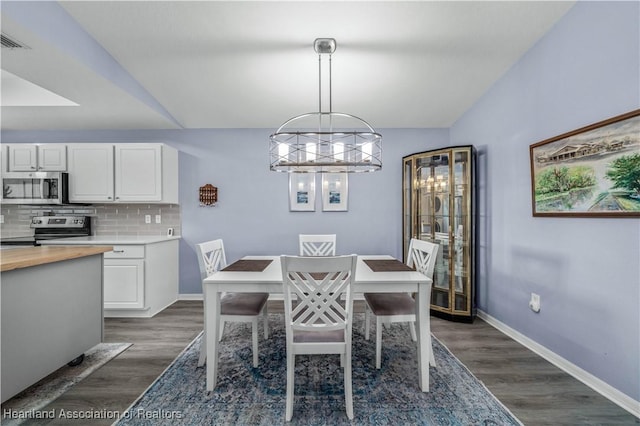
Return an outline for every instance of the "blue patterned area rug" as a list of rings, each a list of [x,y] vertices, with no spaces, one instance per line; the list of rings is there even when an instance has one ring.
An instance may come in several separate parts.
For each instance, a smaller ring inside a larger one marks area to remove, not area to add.
[[[353,380],[354,420],[350,422],[346,416],[344,402],[343,375],[338,356],[298,356],[296,362],[294,411],[292,425],[522,425],[447,348],[434,338],[434,350],[437,367],[430,367],[430,393],[421,393],[418,384],[416,348],[405,325],[395,324],[383,331],[382,370],[375,370],[375,330],[370,341],[364,339],[363,314],[358,314],[354,323],[353,340]],[[252,368],[251,333],[249,324],[228,323],[220,347],[220,359],[217,388],[212,392],[206,392],[206,368],[197,368],[201,335],[194,340],[172,364],[122,416],[116,425],[269,425],[284,424],[286,378],[285,333],[281,315],[270,314],[270,335],[268,340],[260,340],[259,368]]]

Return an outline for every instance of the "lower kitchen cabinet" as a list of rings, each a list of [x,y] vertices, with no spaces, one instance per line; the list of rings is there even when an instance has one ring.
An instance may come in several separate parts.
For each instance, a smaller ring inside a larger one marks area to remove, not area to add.
[[[122,244],[113,246],[113,252],[105,253],[104,268],[104,317],[149,317],[153,316],[178,299],[178,240],[170,240],[150,244],[140,244],[132,245]]]
[[[112,251],[104,253],[103,282],[103,311],[105,317],[151,317],[178,300],[179,278],[179,237],[139,236],[113,236],[105,235],[45,240],[41,241],[41,245],[87,245],[112,246]]]
[[[104,265],[104,309],[144,309],[144,304],[145,283],[144,280],[144,259],[113,259],[105,258]]]

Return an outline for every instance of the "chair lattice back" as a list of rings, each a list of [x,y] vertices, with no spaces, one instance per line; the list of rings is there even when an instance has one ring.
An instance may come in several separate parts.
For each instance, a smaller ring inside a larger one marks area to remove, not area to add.
[[[326,257],[304,257],[282,256],[283,280],[285,299],[285,312],[287,316],[287,326],[295,330],[316,331],[326,331],[342,329],[346,329],[351,320],[351,311],[352,301],[351,284],[355,274],[356,255],[350,256]],[[293,294],[297,299],[297,303],[293,304]],[[341,300],[342,294],[346,294],[346,300]]]
[[[335,256],[336,250],[336,235],[334,234],[321,235],[299,234],[300,256]]]
[[[410,243],[409,252],[407,263],[408,267],[414,267],[417,271],[432,279],[439,246],[440,245],[425,241],[416,239],[412,239]]]
[[[226,267],[226,260],[223,243],[224,242],[220,239],[210,241],[198,244],[197,245],[199,252],[198,260],[200,268],[201,276],[203,279],[225,267]]]

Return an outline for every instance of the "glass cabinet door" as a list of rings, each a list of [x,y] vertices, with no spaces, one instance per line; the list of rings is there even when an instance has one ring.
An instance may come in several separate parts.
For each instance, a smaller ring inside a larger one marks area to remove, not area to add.
[[[414,187],[412,170],[413,166],[413,159],[408,159],[404,161],[403,178],[403,253],[405,257],[408,250],[410,240],[413,236],[414,221],[413,217],[412,203]]]
[[[475,313],[473,279],[474,266],[473,257],[474,214],[472,189],[474,168],[473,163],[473,147],[465,146],[431,151],[412,155],[404,158],[403,195],[403,238],[405,259],[411,237],[439,244],[439,248],[434,271],[431,302],[432,313],[439,312],[451,316],[472,319]]]
[[[470,310],[470,292],[466,290],[469,286],[469,268],[470,264],[469,257],[469,234],[471,213],[469,187],[469,170],[470,166],[469,151],[454,150],[453,177],[453,205],[452,250],[452,267],[453,287],[455,292],[454,301],[454,310],[466,312]]]

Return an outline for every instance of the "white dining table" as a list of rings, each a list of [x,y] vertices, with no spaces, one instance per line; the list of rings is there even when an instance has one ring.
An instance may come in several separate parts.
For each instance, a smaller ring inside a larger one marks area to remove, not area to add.
[[[206,340],[206,389],[211,392],[216,386],[218,365],[220,306],[221,294],[225,292],[257,292],[275,294],[283,294],[283,286],[280,256],[246,256],[241,259],[262,259],[271,261],[263,271],[257,272],[233,271],[219,271],[203,279]],[[432,280],[420,272],[412,271],[403,271],[375,272],[363,261],[367,259],[394,259],[386,255],[364,255],[358,256],[354,283],[352,284],[354,293],[363,293],[367,292],[386,293],[405,292],[416,293],[416,319],[418,372],[420,389],[424,392],[429,392],[429,363],[431,351],[429,305]],[[372,359],[372,369],[376,367]]]

